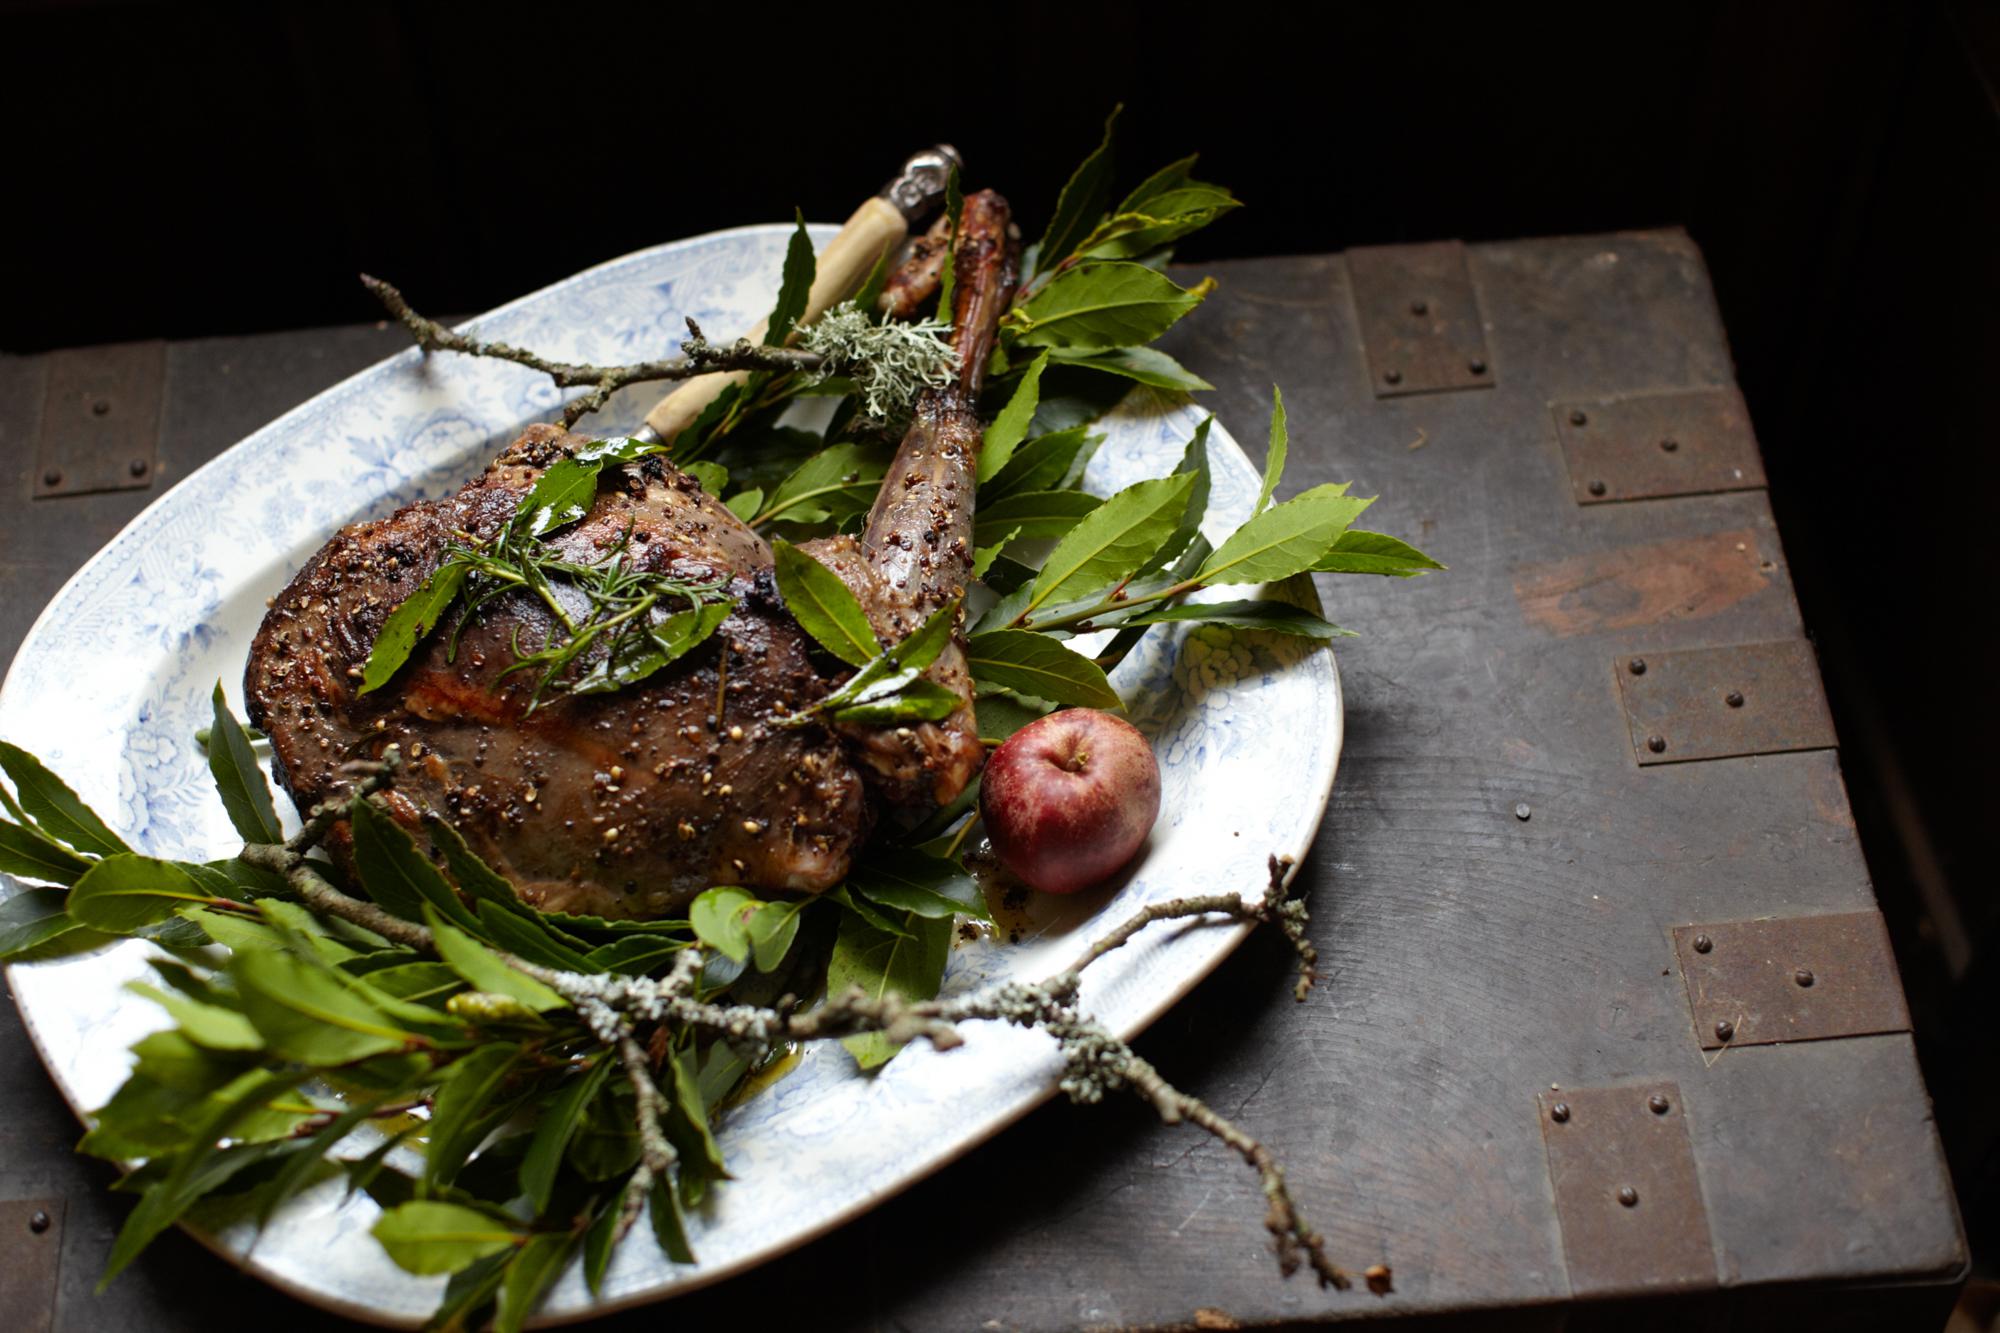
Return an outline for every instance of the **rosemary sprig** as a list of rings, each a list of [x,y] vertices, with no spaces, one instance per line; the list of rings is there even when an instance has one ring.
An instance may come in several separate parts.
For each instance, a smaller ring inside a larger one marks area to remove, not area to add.
[[[537,673],[526,714],[532,714],[550,693],[604,693],[643,679],[705,640],[733,608],[733,600],[720,596],[725,579],[693,580],[633,568],[627,557],[634,528],[629,523],[601,560],[583,564],[563,557],[556,548],[529,535],[528,526],[517,520],[485,542],[459,532],[440,569],[440,575],[453,566],[463,569],[465,608],[447,643],[447,660],[455,660],[460,636],[488,602],[508,592],[529,591],[549,609],[555,624],[538,649],[524,649],[517,624],[510,642],[515,661],[500,674],[502,679],[520,672]],[[588,669],[578,671],[580,661],[599,644],[608,648]]]

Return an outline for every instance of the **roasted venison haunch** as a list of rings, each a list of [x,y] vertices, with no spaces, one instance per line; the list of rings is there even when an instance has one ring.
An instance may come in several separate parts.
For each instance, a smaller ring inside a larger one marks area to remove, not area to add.
[[[982,763],[960,630],[925,674],[959,699],[938,722],[799,724],[797,715],[835,688],[849,669],[816,651],[779,596],[771,547],[688,475],[657,455],[607,470],[585,517],[548,538],[558,557],[581,567],[617,560],[634,573],[669,575],[733,600],[733,610],[697,649],[634,685],[602,693],[537,692],[536,673],[511,668],[562,628],[547,600],[530,590],[503,590],[471,607],[458,604],[385,686],[363,695],[361,670],[392,612],[430,577],[458,541],[487,542],[503,529],[546,469],[586,444],[584,437],[533,425],[459,493],[340,531],[276,599],[252,645],[244,684],[252,722],[270,734],[275,773],[302,811],[348,790],[340,765],[399,745],[407,765],[388,799],[398,819],[415,830],[429,814],[443,818],[538,907],[622,917],[671,915],[713,883],[819,892],[840,882],[871,830],[879,803],[923,807],[955,799]],[[894,645],[962,594],[970,576],[975,474],[981,431],[973,406],[1014,275],[1006,202],[988,191],[966,198],[955,269],[956,381],[925,393],[860,537],[830,537],[805,545],[856,594],[882,643]],[[553,583],[557,604],[580,593]]]

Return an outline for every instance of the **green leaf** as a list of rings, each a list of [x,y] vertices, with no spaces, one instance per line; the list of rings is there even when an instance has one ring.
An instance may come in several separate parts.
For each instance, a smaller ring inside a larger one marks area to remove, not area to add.
[[[219,795],[234,827],[247,843],[278,843],[284,841],[268,784],[257,762],[248,736],[229,709],[219,680],[212,695],[213,716],[207,761]]]
[[[512,1043],[493,1043],[476,1048],[451,1065],[437,1096],[429,1125],[423,1180],[428,1189],[449,1184],[484,1138],[502,1086],[521,1052]]]
[[[512,998],[536,1013],[566,1006],[567,1002],[558,992],[511,966],[477,940],[445,923],[439,914],[426,905],[423,915],[432,932],[437,952],[444,962],[477,991]]]
[[[735,886],[717,886],[707,890],[695,899],[689,909],[689,920],[696,937],[704,944],[736,962],[742,962],[749,958],[752,945],[747,923],[749,916],[764,904],[746,890]]]
[[[888,654],[904,668],[919,670],[927,669],[936,661],[949,641],[957,621],[959,601],[955,598],[933,611],[918,628],[888,650]]]
[[[985,580],[993,564],[1004,551],[1006,547],[1019,533],[1019,529],[1014,529],[994,545],[976,548],[972,569],[972,576],[976,579]]]
[[[465,907],[437,867],[418,848],[405,830],[366,798],[350,802],[350,821],[355,866],[363,888],[378,903],[396,915],[412,921],[420,920],[423,906],[427,904],[460,927],[475,932],[479,929],[476,917]]]
[[[570,457],[558,460],[545,469],[532,488],[521,500],[517,514],[529,537],[539,538],[585,517],[594,501],[603,464],[599,461]]]
[[[949,640],[958,618],[959,603],[956,599],[932,612],[923,625],[892,648],[885,649],[862,665],[848,680],[809,709],[794,712],[790,725],[801,725],[813,716],[832,716],[837,719],[870,720],[896,715],[896,710],[855,713],[860,706],[895,704],[909,716],[943,717],[949,713],[949,707],[939,711],[941,698],[951,693],[920,679],[921,673],[933,663]]]
[[[68,896],[68,913],[80,924],[106,933],[126,934],[170,918],[187,904],[206,905],[213,899],[185,870],[175,863],[127,853],[105,857],[78,879]]]
[[[65,891],[58,889],[28,889],[0,903],[0,962],[25,961],[42,955],[59,941],[73,942],[93,947],[111,937],[84,928],[67,912]]]
[[[1005,319],[1019,331],[1018,342],[1028,346],[1111,348],[1147,343],[1158,337],[1205,299],[1206,287],[1184,290],[1164,275],[1135,262],[1095,261],[1064,271]]]
[[[388,617],[376,639],[365,664],[358,694],[365,695],[387,683],[406,662],[418,643],[434,629],[445,612],[457,597],[468,574],[468,565],[449,561],[431,573],[416,591],[402,601]]]
[[[1030,705],[1014,695],[994,693],[978,696],[974,703],[979,737],[986,744],[997,745],[1028,724],[1046,715],[1046,710]]]
[[[767,346],[783,346],[788,340],[797,322],[805,313],[816,270],[814,249],[800,210],[795,210],[795,230],[788,243],[783,265],[780,291],[771,315],[764,341]]]
[[[511,909],[524,907],[511,883],[494,871],[473,851],[460,833],[450,822],[435,814],[426,814],[425,825],[428,833],[444,853],[447,867],[460,888],[476,900],[489,901]]]
[[[696,1260],[686,1238],[684,1225],[672,1187],[665,1179],[656,1179],[648,1199],[649,1217],[656,1241],[668,1258],[677,1263],[692,1263]]]
[[[1122,708],[1122,702],[1098,664],[1045,635],[1019,629],[999,629],[972,636],[968,644],[968,664],[975,680],[1059,703],[1109,709]]]
[[[586,972],[598,970],[579,947],[584,943],[554,929],[539,913],[524,907],[510,907],[488,900],[479,903],[476,913],[484,934],[494,945],[527,961],[559,970]]]
[[[1039,270],[1052,269],[1068,257],[1105,210],[1110,194],[1113,165],[1113,146],[1116,122],[1123,109],[1119,103],[1107,117],[1101,142],[1070,175],[1059,196],[1054,214],[1037,247],[1037,266]]]
[[[227,970],[236,981],[244,1013],[263,1036],[268,1049],[280,1059],[321,1066],[339,1065],[422,1043],[422,1039],[400,1028],[387,1014],[329,970],[282,951],[245,951],[232,954]]]
[[[1195,480],[1194,474],[1181,473],[1140,482],[1117,492],[1075,526],[1046,558],[1023,610],[1029,613],[1059,596],[1071,601],[1109,590],[1135,572],[1181,523]]]
[[[1221,187],[1191,183],[1153,196],[1140,210],[1123,210],[1102,222],[1078,246],[1078,254],[1088,257],[1127,259],[1149,254],[1207,226],[1242,204]]]
[[[975,545],[987,545],[1012,532],[1027,540],[1059,538],[1104,503],[1097,497],[1075,490],[1027,491],[1009,495],[994,503],[978,505],[973,516]]]
[[[791,522],[817,522],[848,517],[864,510],[873,502],[888,463],[881,448],[849,441],[835,444],[810,455],[780,483],[756,517],[760,525],[781,519]]]
[[[765,493],[762,489],[753,487],[740,492],[726,500],[724,505],[740,520],[748,524],[756,516],[762,507]]]
[[[977,480],[983,484],[999,473],[1011,458],[1016,448],[1026,436],[1038,407],[1040,381],[1050,358],[1045,351],[1030,363],[1009,400],[985,431],[978,462]]]
[[[1325,572],[1370,574],[1400,577],[1412,577],[1447,567],[1398,538],[1378,533],[1351,529],[1343,532],[1313,568]]]
[[[981,505],[994,503],[1012,494],[1061,489],[1073,463],[1089,438],[1088,427],[1079,426],[1063,431],[1044,434],[1020,446],[1003,469],[989,481],[980,481],[978,498]]]
[[[201,1196],[219,1187],[238,1171],[269,1155],[275,1145],[260,1144],[229,1150],[214,1147],[241,1120],[263,1107],[273,1096],[297,1084],[302,1074],[259,1072],[242,1083],[231,1097],[220,1100],[189,1130],[189,1147],[177,1155],[167,1174],[147,1189],[117,1235],[98,1286],[100,1292],[157,1236]]]
[[[1199,155],[1190,155],[1171,163],[1153,173],[1132,190],[1117,206],[1117,213],[1131,213],[1144,211],[1147,204],[1154,198],[1187,185]]]
[[[868,902],[852,894],[844,883],[822,893],[821,897],[839,904],[848,912],[859,917],[875,930],[898,936],[908,936],[910,932],[902,928],[895,918]]]
[[[720,497],[729,482],[730,471],[721,464],[713,461],[693,461],[684,465],[681,469],[696,479],[704,492],[712,497]]]
[[[1267,458],[1257,499],[1253,508],[1253,517],[1264,511],[1282,477],[1288,450],[1288,433],[1286,415],[1280,388],[1273,384],[1273,408],[1270,420]]]
[[[667,1128],[682,1156],[683,1178],[725,1179],[728,1174],[722,1151],[711,1130],[695,1064],[695,1054],[692,1048],[685,1047],[672,1053],[667,1071],[672,1077],[672,1113],[667,1120]]]
[[[752,960],[759,971],[770,972],[780,964],[789,952],[798,932],[801,913],[811,900],[801,899],[764,903],[751,914],[746,924],[746,934],[752,950]]]
[[[869,857],[849,874],[847,883],[851,892],[884,908],[928,918],[950,918],[961,912],[986,920],[990,915],[976,880],[953,861],[912,850],[889,849]]]
[[[926,679],[914,679],[886,697],[827,709],[825,714],[833,721],[850,724],[879,725],[914,722],[936,722],[948,717],[964,702],[961,696],[948,688]]]
[[[1184,392],[1210,391],[1215,386],[1186,369],[1170,356],[1151,347],[1135,346],[1104,349],[1092,348],[1054,348],[1050,353],[1061,364],[1084,368],[1122,377],[1151,387]]]
[[[585,966],[572,970],[587,971],[611,971],[633,976],[646,975],[684,949],[685,945],[680,941],[655,935],[634,934],[626,936],[591,950],[585,959]]]
[[[1136,581],[1156,572],[1183,555],[1200,537],[1200,526],[1208,507],[1212,481],[1207,444],[1207,438],[1214,419],[1211,414],[1199,423],[1175,469],[1175,475],[1188,475],[1194,478],[1188,501],[1176,530],[1164,540],[1155,552],[1139,565],[1132,577]],[[1197,564],[1209,554],[1205,548],[1196,559]],[[1175,583],[1181,580],[1185,574],[1176,574]]]
[[[187,996],[168,993],[140,982],[130,982],[125,988],[131,992],[149,998],[166,1010],[184,1036],[197,1046],[216,1051],[254,1052],[263,1049],[264,1040],[247,1018],[240,1012],[214,1004],[201,1002]]]
[[[949,169],[946,182],[944,215],[947,223],[947,249],[940,268],[940,281],[937,310],[939,319],[948,323],[953,321],[956,280],[957,243],[963,208],[963,197],[959,166],[955,162]]]
[[[562,1172],[562,1153],[567,1150],[586,1109],[616,1064],[609,1053],[602,1053],[588,1069],[570,1077],[534,1123],[534,1139],[528,1140],[528,1152],[520,1161],[520,1188],[528,1200],[528,1209],[538,1216],[548,1207],[548,1198],[556,1186],[556,1173]]]
[[[851,301],[859,310],[879,319],[878,309],[884,289],[893,267],[897,247],[892,245],[884,249]]]
[[[80,853],[108,855],[132,851],[72,790],[29,753],[8,742],[0,741],[0,766],[13,783],[21,806],[39,825],[41,830]]]
[[[585,1234],[584,1243],[584,1271],[586,1283],[593,1297],[601,1295],[602,1278],[607,1268],[617,1237],[617,1224],[621,1209],[621,1194],[613,1192],[607,1196]]]
[[[493,1326],[495,1333],[518,1333],[556,1279],[560,1276],[579,1240],[575,1233],[565,1231],[532,1235],[507,1263],[504,1278],[500,1286]]]
[[[509,1226],[482,1212],[454,1203],[437,1200],[414,1200],[385,1211],[370,1230],[397,1266],[418,1276],[454,1272],[477,1260],[521,1244],[524,1238]]]
[[[94,863],[75,854],[33,828],[0,821],[0,871],[20,878],[67,885],[75,882]]]
[[[800,549],[781,539],[772,542],[778,588],[793,616],[822,647],[848,664],[859,666],[877,655],[882,650],[863,607],[843,581],[830,569]]]
[[[1248,520],[1217,549],[1195,575],[1203,584],[1238,584],[1276,581],[1310,569],[1327,553],[1333,542],[1373,499],[1346,496],[1340,487],[1321,486],[1311,489]]]
[[[614,692],[646,679],[706,641],[735,610],[733,599],[704,602],[689,610],[674,613],[641,632],[629,633],[620,639],[611,654],[599,660],[569,690],[576,694],[597,694]]]
[[[892,994],[911,1000],[931,999],[937,994],[949,949],[953,923],[950,917],[927,917],[908,912],[900,918],[901,935],[881,930],[857,913],[843,913],[828,966],[828,995],[838,995],[857,985],[871,998],[880,999]],[[843,1043],[863,1069],[876,1067],[894,1056],[897,1047],[879,1032],[843,1038]]]
[[[1247,600],[1216,603],[1193,603],[1151,608],[1118,622],[1123,626],[1138,626],[1181,621],[1220,624],[1321,640],[1353,634],[1311,612],[1284,602],[1264,600]]]

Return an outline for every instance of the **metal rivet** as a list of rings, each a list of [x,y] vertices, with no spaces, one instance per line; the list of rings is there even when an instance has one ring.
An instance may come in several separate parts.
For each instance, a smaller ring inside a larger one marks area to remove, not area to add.
[[[1427,315],[1429,308],[1427,302],[1421,298],[1413,301],[1410,308],[1413,315],[1422,316]]]
[[[1569,420],[1572,425],[1580,427],[1585,425],[1588,419],[1587,415],[1582,409],[1574,409],[1569,415]]]
[[[52,487],[60,486],[64,476],[59,468],[52,467],[45,470],[42,479],[45,486]]]
[[[1484,375],[1487,370],[1487,364],[1483,359],[1473,358],[1468,363],[1468,369],[1472,375]]]
[[[1530,819],[1532,814],[1531,806],[1524,802],[1518,802],[1514,808],[1514,814],[1518,821],[1526,821]]]
[[[1714,1030],[1717,1037],[1724,1042],[1732,1040],[1735,1033],[1734,1025],[1731,1020],[1719,1020],[1715,1025]]]
[[[1707,954],[1713,949],[1713,941],[1705,934],[1697,934],[1693,941],[1693,947],[1697,953]]]
[[[1647,665],[1644,659],[1636,657],[1628,661],[1628,671],[1635,676],[1645,675]]]
[[[1663,451],[1671,453],[1677,451],[1679,447],[1679,442],[1671,438],[1660,440],[1660,446]]]
[[[1650,1096],[1648,1100],[1649,1109],[1655,1114],[1664,1115],[1671,1109],[1671,1104],[1668,1098],[1662,1094],[1657,1093]]]
[[[100,398],[92,403],[91,409],[94,415],[105,416],[110,412],[112,405],[108,399]]]
[[[145,476],[149,468],[148,460],[141,459],[133,459],[129,465],[130,475],[136,478]]]
[[[1570,1118],[1571,1110],[1566,1102],[1557,1102],[1551,1107],[1550,1112],[1551,1119],[1558,1123],[1566,1123]]]
[[[46,1211],[37,1209],[31,1216],[29,1220],[29,1229],[37,1235],[48,1231],[52,1224],[52,1219]]]
[[[1667,747],[1667,742],[1663,736],[1656,734],[1648,737],[1646,744],[1648,749],[1654,753],[1663,753]]]
[[[1739,691],[1730,691],[1725,697],[1725,701],[1730,708],[1741,708],[1745,702],[1743,694]]]
[[[1608,488],[1605,482],[1601,480],[1591,480],[1587,489],[1592,496],[1604,496],[1607,492]]]
[[[1391,385],[1396,385],[1401,383],[1403,376],[1400,370],[1392,369],[1384,372],[1383,377],[1384,381]]]
[[[1629,1208],[1635,1207],[1639,1201],[1638,1193],[1634,1188],[1628,1185],[1620,1188],[1617,1197],[1622,1206]]]
[[[1801,968],[1794,972],[1794,980],[1797,985],[1803,988],[1811,987],[1815,981],[1815,976],[1809,969]]]

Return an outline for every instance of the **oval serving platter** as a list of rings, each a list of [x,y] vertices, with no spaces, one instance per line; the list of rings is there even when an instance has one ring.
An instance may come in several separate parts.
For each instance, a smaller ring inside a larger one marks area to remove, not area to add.
[[[32,627],[0,691],[0,735],[38,754],[142,852],[203,860],[237,845],[194,739],[219,678],[240,714],[242,663],[266,602],[339,526],[456,489],[527,422],[553,418],[561,400],[545,376],[500,362],[409,350],[341,383],[243,440],[159,498],[72,578]],[[1158,625],[1113,676],[1132,718],[1151,738],[1163,772],[1163,814],[1137,867],[1111,887],[1021,924],[1019,941],[982,940],[954,950],[943,988],[950,995],[1009,978],[1036,980],[1074,961],[1092,936],[1148,902],[1232,884],[1259,895],[1269,853],[1304,857],[1328,801],[1343,738],[1340,683],[1332,652],[1290,638],[1209,626]],[[734,1176],[687,1225],[697,1264],[673,1264],[640,1227],[615,1254],[597,1299],[573,1269],[549,1293],[538,1322],[561,1322],[669,1296],[741,1271],[818,1236],[900,1191],[1011,1123],[1053,1093],[1061,1068],[1054,1042],[1037,1032],[978,1022],[951,1053],[915,1044],[873,1077],[861,1074],[837,1043],[815,1046],[788,1076],[724,1115],[718,1133]],[[663,245],[591,269],[476,320],[476,331],[569,359],[611,364],[657,355],[676,344],[689,314],[715,333],[749,327],[770,305],[790,227],[758,225]],[[222,1256],[304,1300],[371,1323],[416,1327],[437,1303],[445,1281],[398,1270],[368,1233],[377,1206],[332,1180],[299,1196],[258,1236],[247,1224],[197,1236]],[[150,946],[129,940],[90,955],[8,969],[8,983],[42,1059],[70,1105],[84,1118],[123,1081],[131,1043],[166,1023],[157,1007],[122,988],[147,974]],[[1248,926],[1160,924],[1091,968],[1082,989],[1083,1008],[1129,1038],[1189,990],[1245,936]],[[1085,482],[1098,495],[1172,470],[1202,414],[1186,398],[1137,387],[1096,427],[1106,435]],[[1206,535],[1217,542],[1250,514],[1259,474],[1219,423],[1209,435],[1214,482]],[[663,386],[645,385],[623,392],[583,427],[607,435],[635,428]],[[1318,608],[1307,580],[1285,593]]]

